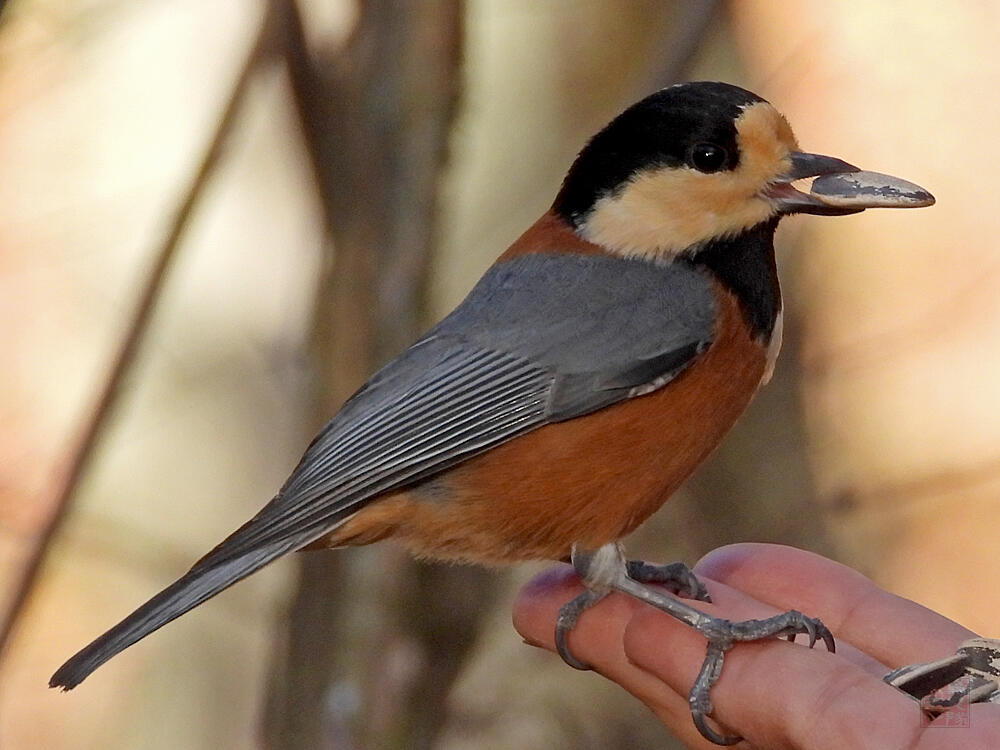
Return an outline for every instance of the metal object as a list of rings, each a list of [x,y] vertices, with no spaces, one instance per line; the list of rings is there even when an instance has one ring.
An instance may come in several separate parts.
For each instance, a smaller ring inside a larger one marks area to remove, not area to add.
[[[884,677],[884,681],[918,700],[927,717],[932,719],[962,703],[1000,703],[1000,639],[973,638],[962,643],[954,654],[935,661],[905,666],[891,672]]]

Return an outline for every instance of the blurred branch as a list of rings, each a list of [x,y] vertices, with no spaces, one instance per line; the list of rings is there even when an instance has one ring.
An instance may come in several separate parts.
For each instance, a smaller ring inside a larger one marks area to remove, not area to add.
[[[233,88],[216,126],[208,147],[175,212],[166,235],[153,253],[154,261],[139,297],[136,308],[107,371],[103,384],[73,446],[68,452],[65,468],[57,474],[51,494],[51,511],[19,576],[0,627],[0,657],[5,652],[57,535],[73,502],[82,479],[88,470],[122,395],[122,387],[135,361],[146,334],[169,271],[199,202],[211,177],[219,163],[229,136],[233,130],[252,75],[268,44],[269,24],[264,23]]]
[[[927,500],[939,502],[941,498],[954,494],[966,494],[975,489],[993,484],[1000,478],[1000,457],[993,455],[966,466],[942,466],[917,477],[844,488],[833,496],[826,498],[826,504],[835,511],[851,510],[866,504],[897,508],[903,503],[915,504]]]
[[[272,0],[280,23],[286,65],[330,239],[315,304],[313,350],[317,368],[315,400],[318,414],[330,415],[378,365],[410,344],[424,325],[429,266],[436,240],[437,194],[457,99],[463,33],[461,0],[400,3],[377,0],[361,1],[357,28],[344,48],[311,50],[295,0]],[[446,716],[445,699],[473,641],[497,578],[485,571],[416,563],[386,547],[375,550],[303,555],[284,646],[276,653],[264,727],[268,748],[287,750],[331,746],[336,741],[368,747],[428,748]],[[350,613],[363,609],[367,614],[363,628],[351,623]],[[397,658],[401,653],[411,667],[400,680]],[[337,717],[337,696],[355,695]],[[334,685],[335,674],[351,675]]]

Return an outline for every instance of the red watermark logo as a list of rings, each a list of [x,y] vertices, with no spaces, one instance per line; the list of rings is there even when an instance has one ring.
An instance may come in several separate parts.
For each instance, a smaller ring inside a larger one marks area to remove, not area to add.
[[[969,728],[971,724],[971,704],[968,698],[968,693],[972,687],[972,677],[962,677],[954,681],[921,699],[921,710],[922,725],[935,728]]]

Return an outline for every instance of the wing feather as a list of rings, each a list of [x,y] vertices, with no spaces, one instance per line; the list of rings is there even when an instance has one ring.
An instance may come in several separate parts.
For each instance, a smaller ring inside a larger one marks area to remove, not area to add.
[[[503,353],[476,351],[444,341],[439,344],[451,348],[440,371],[435,367],[410,384],[405,395],[406,408],[396,409],[395,399],[375,410],[367,411],[362,442],[352,441],[352,450],[331,450],[355,425],[354,420],[334,420],[312,444],[280,493],[252,520],[203,559],[204,564],[229,558],[292,534],[302,539],[301,546],[326,533],[340,518],[353,512],[356,503],[409,482],[413,477],[457,461],[544,422],[546,399],[553,375],[521,359]]]
[[[703,275],[681,264],[660,267],[628,259],[566,255],[537,255],[518,258],[491,269],[459,308],[402,355],[378,372],[320,432],[275,498],[176,581],[69,660],[55,674],[49,684],[70,689],[116,653],[278,557],[328,533],[379,494],[405,486],[546,423],[579,416],[665,384],[694,361],[713,338],[714,296]]]

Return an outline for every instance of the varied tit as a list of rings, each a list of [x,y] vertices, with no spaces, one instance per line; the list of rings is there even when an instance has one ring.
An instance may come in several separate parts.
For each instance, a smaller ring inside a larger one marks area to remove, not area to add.
[[[695,627],[709,639],[708,656],[690,697],[693,716],[704,736],[716,742],[733,742],[707,725],[709,688],[721,669],[723,653],[735,641],[801,634],[835,645],[823,624],[793,611],[761,622],[733,623],[709,617],[649,582],[697,599],[708,595],[685,567],[626,563],[619,542],[663,503],[715,447],[771,373],[780,346],[782,306],[772,240],[781,217],[796,213],[843,215],[871,208],[932,205],[931,194],[903,180],[861,170],[841,160],[801,152],[788,123],[772,105],[746,90],[724,83],[700,82],[664,88],[625,110],[588,143],[572,165],[551,208],[503,253],[455,310],[369,380],[322,429],[274,499],[178,579],[73,657],[56,672],[49,684],[69,690],[115,654],[277,558],[304,547],[343,547],[393,539],[421,557],[492,565],[530,559],[570,560],[588,588],[561,611],[556,636],[559,652],[576,667],[566,636],[583,611],[613,589],[634,595]],[[793,185],[804,178],[817,178],[807,193]]]

